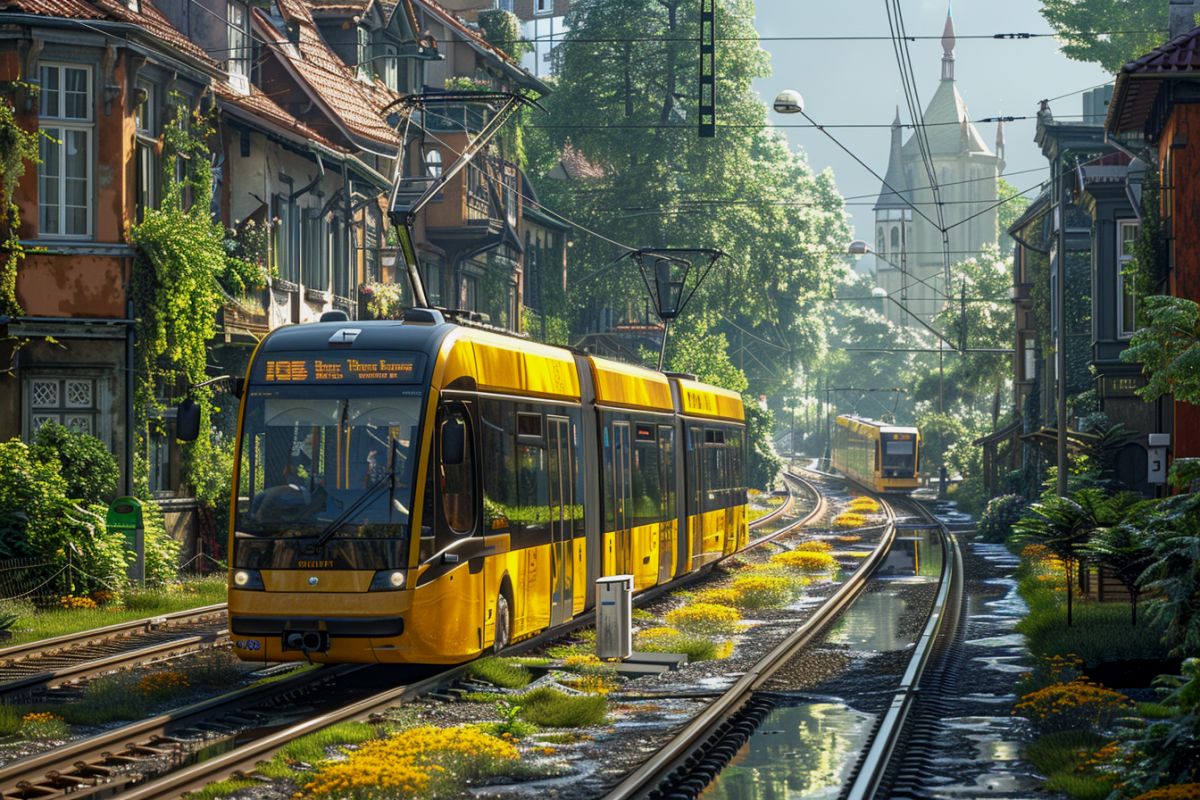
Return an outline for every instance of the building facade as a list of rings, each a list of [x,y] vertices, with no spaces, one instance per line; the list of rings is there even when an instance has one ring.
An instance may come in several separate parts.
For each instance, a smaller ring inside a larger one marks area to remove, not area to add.
[[[891,131],[891,147],[885,177],[875,208],[874,246],[878,285],[900,302],[888,304],[888,318],[903,325],[913,321],[908,312],[928,322],[940,312],[951,292],[949,266],[977,255],[984,246],[997,244],[997,189],[999,176],[1004,167],[1002,126],[997,129],[996,151],[989,148],[972,121],[954,76],[956,42],[952,17],[948,14],[942,39],[941,79],[922,116],[923,127],[904,142],[898,109]]]

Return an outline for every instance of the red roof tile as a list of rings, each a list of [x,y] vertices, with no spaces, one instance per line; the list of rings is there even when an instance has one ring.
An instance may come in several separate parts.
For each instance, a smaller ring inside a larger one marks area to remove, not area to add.
[[[347,148],[339,147],[286,111],[256,86],[252,86],[250,95],[244,95],[236,91],[225,81],[214,82],[215,93],[221,103],[241,108],[253,116],[290,131],[305,139],[315,141],[327,147],[345,152]]]
[[[0,11],[9,12],[17,12],[47,16],[89,19],[104,19],[108,15],[83,0],[0,0]]]
[[[1200,70],[1200,26],[1171,40],[1141,57],[1125,65],[1122,69],[1122,73],[1138,75],[1158,75],[1176,73],[1185,73]]]
[[[43,16],[76,19],[111,20],[138,25],[164,43],[176,48],[183,54],[211,66],[216,65],[207,54],[172,25],[150,0],[139,0],[139,11],[134,11],[124,4],[115,0],[0,0],[0,11],[16,11]]]
[[[426,10],[443,22],[456,30],[474,43],[484,48],[503,60],[512,64],[517,64],[516,60],[503,51],[489,43],[480,34],[434,0],[414,0],[415,4]]]
[[[379,106],[372,100],[371,92],[339,59],[323,41],[307,8],[301,0],[278,0],[279,6],[288,20],[298,23],[299,33],[298,57],[294,57],[286,37],[280,34],[260,9],[254,11],[260,32],[267,40],[270,47],[280,59],[287,61],[312,90],[352,133],[394,147],[399,145],[397,134],[382,118]]]

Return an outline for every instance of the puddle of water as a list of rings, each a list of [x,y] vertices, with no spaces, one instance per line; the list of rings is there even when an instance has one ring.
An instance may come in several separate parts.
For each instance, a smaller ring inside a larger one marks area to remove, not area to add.
[[[850,777],[856,757],[868,741],[875,717],[852,710],[841,703],[810,703],[794,706],[778,707],[771,712],[729,765],[700,796],[706,800],[785,800],[802,797],[808,800],[835,800]]]
[[[854,603],[838,620],[826,638],[828,642],[846,645],[856,650],[881,652],[899,650],[913,645],[914,637],[910,634],[902,634],[899,629],[899,616],[908,609],[908,603],[898,597],[896,591],[884,590],[861,595]]]
[[[904,583],[923,583],[940,577],[942,566],[942,551],[933,529],[908,532],[897,537],[894,547],[878,573],[885,581],[881,590],[861,595],[839,619],[827,637],[827,641],[848,646],[856,650],[882,652],[905,649],[913,644],[914,636],[910,633],[900,633],[899,622],[902,615],[909,610],[909,604],[899,596]]]

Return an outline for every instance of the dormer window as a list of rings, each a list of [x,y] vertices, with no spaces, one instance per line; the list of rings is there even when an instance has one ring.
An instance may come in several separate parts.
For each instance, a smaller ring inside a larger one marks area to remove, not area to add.
[[[357,30],[357,61],[358,65],[357,70],[358,77],[362,80],[369,81],[372,79],[373,75],[371,56],[371,38],[370,31],[364,27],[359,26]]]
[[[250,89],[250,67],[252,58],[251,45],[248,28],[248,17],[246,4],[240,0],[227,0],[226,5],[227,37],[228,54],[225,64],[231,86],[237,91],[248,95]]]
[[[398,53],[397,48],[393,45],[388,44],[383,46],[381,59],[383,65],[382,69],[383,79],[385,84],[394,91],[399,91],[399,86]]]

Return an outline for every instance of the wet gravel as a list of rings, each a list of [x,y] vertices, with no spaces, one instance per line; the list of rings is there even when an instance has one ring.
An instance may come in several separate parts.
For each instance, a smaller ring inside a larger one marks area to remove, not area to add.
[[[1021,759],[1022,732],[1021,720],[1010,715],[1021,673],[1033,665],[1022,636],[1013,630],[1026,611],[1012,576],[1018,559],[1002,546],[975,541],[972,533],[959,534],[966,576],[962,637],[945,660],[931,665],[939,672],[937,681],[916,705],[916,719],[922,730],[905,756],[902,768],[921,776],[919,783],[894,783],[893,796],[955,799],[985,797],[1027,800],[1033,796],[1054,797],[1037,791],[1041,781],[1031,765]]]

